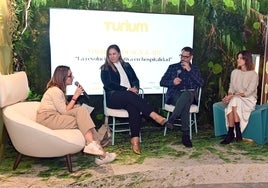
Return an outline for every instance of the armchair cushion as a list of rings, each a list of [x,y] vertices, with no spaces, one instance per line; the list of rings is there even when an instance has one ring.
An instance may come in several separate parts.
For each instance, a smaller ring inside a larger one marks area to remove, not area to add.
[[[8,105],[10,105],[18,102],[23,101],[27,98],[29,90],[28,84],[28,80],[25,72],[16,72],[18,73],[7,75],[0,75],[0,107],[2,108]]]

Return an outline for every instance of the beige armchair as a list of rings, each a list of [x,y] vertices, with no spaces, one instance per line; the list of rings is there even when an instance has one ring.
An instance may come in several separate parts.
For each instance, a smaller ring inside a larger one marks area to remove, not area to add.
[[[18,153],[13,168],[15,171],[23,155],[34,157],[46,158],[53,157],[61,157],[65,156],[68,170],[72,172],[71,154],[81,151],[85,145],[85,140],[83,135],[78,129],[74,129],[52,130],[36,122],[36,112],[39,106],[40,102],[30,102],[25,101],[28,95],[29,90],[27,76],[25,72],[20,72],[10,75],[0,75],[0,106],[2,110],[3,121],[4,123],[11,141]]]

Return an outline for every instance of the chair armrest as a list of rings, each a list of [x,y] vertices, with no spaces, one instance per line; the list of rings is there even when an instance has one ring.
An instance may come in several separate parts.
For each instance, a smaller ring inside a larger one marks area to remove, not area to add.
[[[144,90],[141,88],[139,88],[139,95],[142,96],[140,97],[144,99]]]

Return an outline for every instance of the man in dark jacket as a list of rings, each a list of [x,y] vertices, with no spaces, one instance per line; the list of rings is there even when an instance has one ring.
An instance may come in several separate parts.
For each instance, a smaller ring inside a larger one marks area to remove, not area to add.
[[[181,51],[180,58],[181,56],[181,60],[179,63],[171,64],[163,76],[160,82],[160,86],[167,87],[168,89],[166,95],[166,99],[165,104],[171,104],[175,106],[175,108],[167,122],[166,125],[168,128],[173,129],[173,124],[175,120],[179,117],[181,118],[181,122],[182,126],[181,129],[183,133],[182,136],[182,143],[187,147],[192,147],[192,143],[190,139],[189,132],[189,113],[190,107],[194,102],[196,98],[197,94],[197,88],[203,86],[204,82],[199,69],[191,63],[193,56],[193,49],[189,47],[184,47]]]

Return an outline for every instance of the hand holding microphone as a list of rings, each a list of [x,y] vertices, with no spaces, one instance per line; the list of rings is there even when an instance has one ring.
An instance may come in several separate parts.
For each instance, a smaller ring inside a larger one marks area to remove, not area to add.
[[[79,83],[78,81],[75,81],[75,85],[78,87],[82,87],[80,88],[83,90],[83,94],[88,100],[89,98],[89,96],[83,88]]]
[[[182,70],[180,69],[178,69],[177,72],[177,76],[173,81],[174,86],[175,85],[179,85],[181,82],[181,78],[178,76],[181,74]]]
[[[182,72],[181,69],[178,69],[177,72],[177,76],[178,78],[181,73]]]

